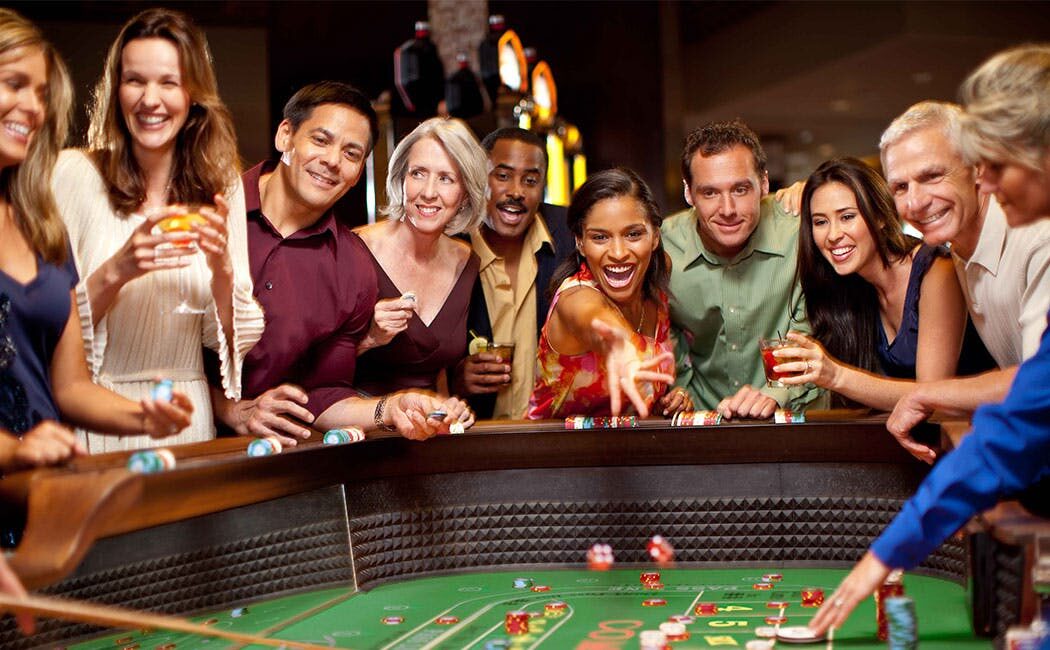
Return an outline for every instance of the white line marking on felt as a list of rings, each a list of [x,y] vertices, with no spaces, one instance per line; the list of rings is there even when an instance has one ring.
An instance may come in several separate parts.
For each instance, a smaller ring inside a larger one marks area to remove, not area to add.
[[[561,617],[561,619],[533,643],[529,648],[530,650],[539,646],[543,641],[557,630],[561,626],[568,622],[568,621],[572,616],[575,608],[569,607],[565,615]]]
[[[688,616],[692,615],[693,609],[701,597],[702,597],[705,590],[702,588],[687,608],[683,614],[684,615]]]

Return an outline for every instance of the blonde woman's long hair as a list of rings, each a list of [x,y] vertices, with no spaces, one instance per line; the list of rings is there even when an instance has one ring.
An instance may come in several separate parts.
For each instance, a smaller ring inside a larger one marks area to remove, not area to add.
[[[191,102],[188,117],[177,137],[167,203],[211,203],[215,194],[228,192],[236,182],[240,168],[235,132],[231,114],[219,96],[209,48],[204,33],[184,14],[166,9],[149,9],[132,18],[123,28],[108,52],[104,72],[94,91],[88,135],[88,146],[106,182],[111,205],[118,214],[130,214],[139,208],[145,199],[145,178],[132,153],[130,133],[121,113],[118,95],[122,76],[122,54],[126,45],[135,39],[158,38],[171,42],[178,51],[183,84]]]
[[[11,206],[14,222],[35,252],[51,264],[60,264],[66,261],[68,250],[66,232],[51,192],[51,175],[59,152],[66,141],[73,95],[69,74],[59,54],[45,39],[37,27],[14,11],[0,8],[0,61],[12,60],[31,52],[22,50],[37,49],[43,54],[47,68],[47,86],[43,120],[32,136],[25,159],[19,165],[0,170],[0,191]]]

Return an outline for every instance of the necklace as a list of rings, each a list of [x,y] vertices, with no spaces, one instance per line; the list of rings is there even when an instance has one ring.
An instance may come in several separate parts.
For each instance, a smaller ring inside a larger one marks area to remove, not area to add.
[[[641,314],[638,325],[635,329],[635,333],[641,333],[643,329],[645,321],[645,305],[643,299],[642,305]],[[628,319],[620,306],[614,303],[614,305],[621,314],[626,322],[627,321],[630,325],[630,320]]]

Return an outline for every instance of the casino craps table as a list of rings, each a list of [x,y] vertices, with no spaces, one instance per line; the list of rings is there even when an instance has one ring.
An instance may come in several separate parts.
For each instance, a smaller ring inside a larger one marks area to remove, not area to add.
[[[685,634],[667,642],[672,649],[740,648],[781,626],[804,626],[818,610],[805,604],[805,597],[822,590],[829,596],[847,571],[841,569],[756,567],[725,569],[660,569],[659,583],[652,580],[652,565],[599,571],[564,569],[461,573],[412,579],[355,592],[346,588],[330,588],[282,597],[194,617],[195,621],[248,633],[339,648],[400,649],[573,648],[579,650],[637,649],[643,631],[660,629],[661,624],[673,621],[684,624]],[[949,580],[909,574],[904,579],[906,593],[916,602],[920,644],[923,650],[992,648],[990,640],[976,638],[971,631],[963,587]],[[139,631],[109,635],[71,647],[89,649],[134,647],[176,650],[225,647],[224,642],[178,633]],[[868,649],[884,648],[886,643],[877,641],[874,602],[868,598],[831,640],[797,647]],[[795,647],[780,640],[776,647]]]

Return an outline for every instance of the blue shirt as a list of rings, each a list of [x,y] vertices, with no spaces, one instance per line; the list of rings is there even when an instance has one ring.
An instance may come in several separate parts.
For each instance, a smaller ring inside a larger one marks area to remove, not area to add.
[[[56,267],[37,256],[38,274],[24,285],[0,270],[0,427],[16,434],[23,434],[44,419],[58,420],[58,412],[51,393],[50,367],[54,351],[68,321],[71,308],[71,291],[79,279],[71,251],[65,264]]]
[[[1001,404],[983,406],[976,411],[971,432],[954,451],[948,454],[936,465],[898,515],[872,545],[871,550],[882,562],[890,567],[908,569],[918,564],[973,515],[994,505],[1000,497],[1015,493],[1050,475],[1050,331],[1044,331],[1039,348],[1035,355],[1020,366],[1008,395]]]

